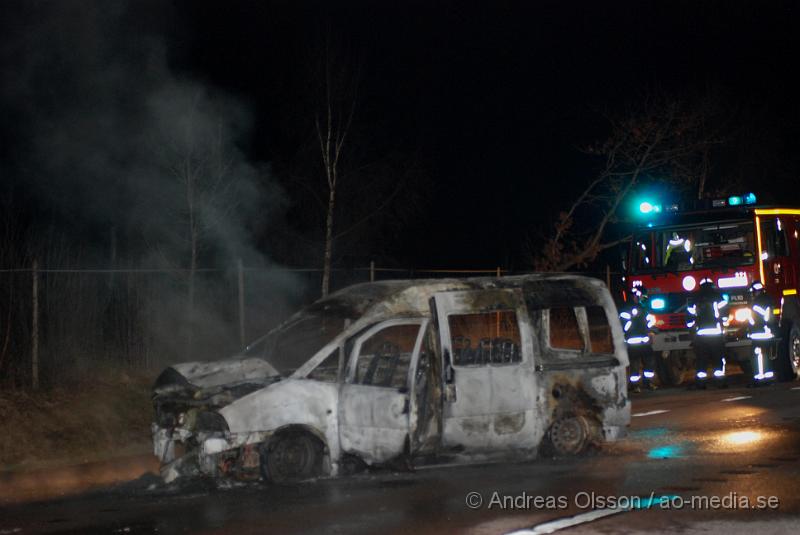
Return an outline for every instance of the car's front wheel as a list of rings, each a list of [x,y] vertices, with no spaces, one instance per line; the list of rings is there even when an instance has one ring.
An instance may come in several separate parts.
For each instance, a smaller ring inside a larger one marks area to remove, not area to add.
[[[321,446],[316,438],[305,432],[296,430],[291,430],[277,435],[261,447],[260,456],[262,476],[267,480],[277,483],[285,483],[301,481],[318,475],[322,451]]]

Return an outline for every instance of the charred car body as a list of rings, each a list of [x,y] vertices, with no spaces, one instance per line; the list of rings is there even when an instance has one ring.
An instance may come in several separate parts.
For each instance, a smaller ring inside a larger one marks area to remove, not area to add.
[[[354,464],[378,465],[400,461],[407,464],[432,460],[469,461],[516,457],[534,458],[544,446],[556,454],[575,454],[592,444],[624,437],[631,413],[626,388],[627,356],[612,297],[600,281],[578,276],[529,275],[517,277],[376,282],[351,286],[313,304],[246,349],[242,355],[215,362],[177,364],[164,371],[153,386],[156,420],[153,424],[154,451],[162,462],[162,474],[168,482],[182,475],[248,476],[280,481],[345,473]]]

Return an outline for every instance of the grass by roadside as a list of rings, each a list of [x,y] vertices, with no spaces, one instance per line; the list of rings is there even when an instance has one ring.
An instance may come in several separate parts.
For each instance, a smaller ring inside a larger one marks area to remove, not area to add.
[[[26,391],[0,391],[0,471],[36,470],[42,468],[106,460],[110,458],[146,454],[151,451],[150,428],[152,413],[150,394],[153,377],[148,375],[132,375],[116,373],[75,384],[36,392]]]

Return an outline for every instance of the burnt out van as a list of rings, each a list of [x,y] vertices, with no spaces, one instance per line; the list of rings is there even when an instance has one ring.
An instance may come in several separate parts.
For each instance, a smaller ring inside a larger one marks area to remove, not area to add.
[[[280,481],[339,475],[360,464],[379,465],[401,462],[405,466],[445,459],[450,462],[536,457],[542,450],[557,455],[578,454],[589,446],[624,437],[630,418],[625,372],[628,361],[614,302],[602,281],[578,276],[530,275],[498,278],[385,281],[350,286],[312,304],[232,358],[219,361],[176,364],[166,369],[155,382],[153,397],[156,417],[152,427],[155,453],[162,461],[162,474],[168,482],[185,475],[256,477]]]

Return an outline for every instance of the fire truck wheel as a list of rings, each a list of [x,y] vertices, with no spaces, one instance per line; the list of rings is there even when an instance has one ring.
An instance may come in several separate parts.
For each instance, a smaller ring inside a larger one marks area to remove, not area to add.
[[[660,383],[665,386],[676,386],[682,384],[684,375],[687,370],[691,369],[691,364],[689,356],[686,351],[678,350],[668,352],[668,356],[656,355],[657,368],[657,372]]]
[[[788,341],[778,354],[778,358],[776,361],[776,370],[779,381],[790,381],[796,378],[800,373],[800,326],[795,322],[789,330]]]

